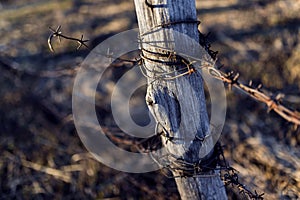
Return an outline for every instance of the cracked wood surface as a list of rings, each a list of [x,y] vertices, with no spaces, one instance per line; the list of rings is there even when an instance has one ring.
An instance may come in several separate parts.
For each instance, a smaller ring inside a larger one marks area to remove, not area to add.
[[[148,58],[144,60],[147,70],[148,84],[146,100],[150,110],[159,124],[164,127],[165,134],[175,139],[168,143],[167,139],[163,137],[166,146],[169,153],[178,156],[182,155],[184,159],[189,162],[194,162],[199,160],[199,153],[201,146],[201,142],[193,139],[196,136],[202,138],[209,133],[209,121],[206,109],[206,105],[203,87],[203,82],[202,77],[195,73],[182,77],[171,80],[155,79],[155,76],[164,72],[169,73],[174,66],[166,64],[171,58],[159,56],[163,53],[167,53],[161,49],[169,51],[179,48],[183,52],[192,52],[194,48],[188,37],[182,37],[180,41],[176,40],[176,31],[187,35],[198,42],[198,34],[197,23],[187,23],[197,21],[195,3],[193,0],[185,1],[151,1],[153,2],[135,0],[135,4],[142,44],[143,51],[143,55]],[[219,176],[211,174],[215,172],[207,172],[207,174],[212,176],[201,177],[175,178],[177,186],[182,199],[227,199],[225,190]],[[177,170],[173,170],[173,175],[178,176]],[[154,61],[159,59],[159,63]]]

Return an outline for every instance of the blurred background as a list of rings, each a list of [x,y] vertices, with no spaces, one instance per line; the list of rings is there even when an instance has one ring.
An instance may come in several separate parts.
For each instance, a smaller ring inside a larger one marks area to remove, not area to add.
[[[54,40],[53,45],[55,52],[51,53],[46,43],[50,33],[49,26],[55,29],[58,25],[62,26],[61,33],[78,38],[83,34],[89,41],[88,45],[92,47],[109,37],[122,31],[137,27],[137,23],[133,1],[117,0],[112,1],[106,0],[63,0],[27,0],[23,1],[11,0],[0,0],[0,82],[1,86],[0,117],[0,199],[112,199],[180,199],[174,180],[166,177],[160,171],[142,174],[129,174],[110,169],[94,159],[83,146],[76,132],[72,118],[72,88],[76,73],[89,50],[83,47],[78,50],[76,42],[62,40],[61,44]],[[233,70],[240,73],[242,82],[246,83],[251,79],[254,85],[263,84],[263,89],[271,95],[286,94],[283,103],[293,109],[300,109],[300,1],[294,0],[198,0],[196,3],[201,32],[205,34],[211,32],[209,39],[213,50],[219,51],[218,61],[224,65],[223,71]],[[239,180],[252,190],[264,194],[265,199],[300,199],[300,130],[272,112],[268,113],[266,106],[253,100],[246,95],[233,89],[227,91],[227,100],[228,106],[226,122],[221,139],[227,161],[239,172]],[[103,121],[109,114],[108,99],[107,94],[99,92],[98,97],[101,103],[97,105]],[[235,189],[228,185],[227,189],[230,199],[246,199]]]

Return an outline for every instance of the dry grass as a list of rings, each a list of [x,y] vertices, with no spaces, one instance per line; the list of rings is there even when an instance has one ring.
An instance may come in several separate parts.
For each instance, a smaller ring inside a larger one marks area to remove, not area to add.
[[[75,44],[65,40],[61,45],[55,44],[56,53],[52,55],[47,46],[48,26],[62,25],[62,31],[76,37],[83,34],[95,44],[111,35],[137,26],[133,2],[117,0],[113,1],[104,0],[95,2],[90,0],[80,1],[22,1],[11,0],[3,2],[0,12],[0,65],[1,73],[0,82],[1,86],[0,117],[0,187],[1,199],[45,199],[49,198],[90,199],[100,198],[125,199],[179,199],[174,181],[165,177],[158,172],[142,174],[129,174],[113,170],[94,160],[87,152],[76,134],[71,115],[71,95],[75,71],[87,54],[87,50],[74,51]],[[196,2],[201,23],[200,29],[204,32],[212,31],[213,49],[220,51],[219,61],[227,66],[223,70],[233,69],[240,72],[242,81],[253,80],[255,85],[261,82],[271,92],[284,92],[287,98],[284,103],[300,110],[299,90],[300,86],[299,12],[300,6],[299,1],[289,0],[250,1],[226,0],[219,1],[204,0]],[[300,198],[300,174],[299,157],[300,133],[289,124],[273,113],[268,114],[264,106],[235,91],[228,91],[228,111],[226,125],[223,131],[223,142],[227,159],[240,173],[240,178],[249,187],[265,194],[266,199],[293,199]],[[106,105],[99,105],[98,109],[109,116]],[[97,98],[104,102],[108,102],[106,95],[99,93]],[[239,195],[229,188],[230,197],[234,198]]]

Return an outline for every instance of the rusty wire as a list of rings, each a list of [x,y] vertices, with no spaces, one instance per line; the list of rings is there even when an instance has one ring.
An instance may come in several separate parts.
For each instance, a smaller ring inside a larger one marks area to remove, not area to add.
[[[254,88],[251,83],[247,86],[248,85],[243,84],[238,81],[239,77],[239,73],[235,73],[233,72],[227,73],[227,74],[217,69],[214,69],[215,72],[218,72],[218,75],[214,74],[213,77],[223,81],[225,83],[229,84],[230,87],[234,87],[242,91],[246,92],[247,95],[251,97],[260,102],[266,104],[268,108],[268,112],[272,110],[274,111],[283,118],[288,121],[298,126],[300,125],[300,113],[296,111],[294,111],[287,107],[281,104],[282,96],[283,95],[278,95],[274,98],[266,94],[259,89],[262,87],[261,83],[258,87]]]
[[[175,70],[170,72],[164,73],[156,74],[156,77],[150,77],[159,80],[170,80],[194,73],[201,69],[207,69],[211,75],[215,78],[220,80],[228,84],[230,88],[233,87],[245,92],[247,95],[262,103],[266,104],[268,108],[268,113],[272,110],[286,120],[294,124],[296,127],[300,125],[300,113],[292,110],[281,103],[284,95],[280,94],[275,97],[270,96],[260,90],[262,86],[261,84],[256,87],[252,87],[252,84],[246,85],[239,82],[239,73],[235,73],[231,71],[230,73],[225,73],[219,69],[217,69],[210,64],[206,64],[203,66],[197,67],[193,66],[194,61],[187,61],[184,59],[178,60],[180,61],[172,62],[162,61],[163,64],[170,63],[173,65],[181,65],[186,67],[178,69],[174,69],[174,66],[172,68]],[[143,60],[150,60],[142,55],[141,56]],[[155,62],[160,63],[156,59]],[[144,69],[148,70],[144,65]],[[147,74],[144,71],[143,74]]]
[[[90,40],[84,40],[83,37],[84,37],[82,34],[80,39],[67,36],[63,34],[62,34],[61,30],[61,26],[59,25],[55,30],[50,27],[49,28],[52,32],[48,38],[48,46],[51,51],[54,52],[53,46],[52,43],[52,39],[55,37],[57,37],[60,43],[62,37],[63,38],[69,40],[76,41],[78,44],[77,50],[81,48],[83,46],[84,46],[88,49],[90,48],[85,44]]]
[[[300,126],[300,113],[289,108],[283,105],[281,102],[283,95],[278,95],[273,97],[261,91],[262,84],[254,88],[251,83],[247,85],[239,82],[239,73],[229,72],[231,73],[225,73],[219,69],[215,68],[212,64],[204,64],[204,68],[202,65],[195,68],[193,58],[188,58],[190,61],[177,56],[175,52],[169,51],[165,54],[159,55],[168,59],[158,60],[153,60],[141,54],[139,59],[133,60],[123,60],[117,57],[120,61],[127,62],[131,62],[135,65],[137,65],[141,68],[143,75],[149,78],[164,80],[170,80],[191,75],[191,74],[196,73],[201,69],[206,69],[211,76],[228,84],[230,88],[233,87],[245,92],[246,94],[259,102],[266,104],[268,108],[268,112],[272,110],[286,120],[292,123],[296,126]],[[156,145],[150,144],[153,142],[158,143],[157,136],[167,137],[167,141],[173,141],[167,135],[161,134],[157,134],[154,139],[148,142],[149,146],[145,148],[140,145],[146,141],[139,141],[141,142],[127,140],[127,144],[137,146],[139,151],[144,151],[149,152],[151,156],[159,165],[163,164],[159,160],[166,156],[169,161],[162,167],[165,169],[179,172],[179,176],[171,176],[165,175],[170,178],[195,177],[202,177],[202,178],[215,176],[218,174],[207,175],[203,174],[204,171],[212,169],[209,163],[201,163],[201,161],[193,163],[188,162],[171,154],[167,154],[160,158],[154,158],[153,152],[153,146],[159,147],[161,145],[155,144]],[[218,166],[213,169],[218,170],[225,171],[221,177],[225,184],[225,186],[229,185],[234,186],[238,189],[240,193],[247,195],[250,199],[261,200],[264,194],[258,194],[255,190],[254,193],[239,181],[237,171],[231,167],[227,165],[222,149],[217,152],[216,158]],[[145,60],[167,65],[169,64],[173,65],[173,71],[169,72],[156,72],[156,77],[148,77],[143,70],[149,70],[144,65]],[[56,30],[50,29],[52,32],[48,39],[48,45],[51,51],[54,51],[52,45],[52,39],[57,36],[60,41],[60,37],[70,40],[77,41],[79,44],[78,49],[82,46],[88,47],[85,43],[89,40],[83,40],[83,34],[80,39],[74,38],[63,35],[60,30],[60,25]],[[217,52],[210,50],[210,46],[207,42],[207,34],[206,36],[202,34],[200,37],[201,38],[200,43],[208,51],[210,56],[215,60]],[[118,143],[126,142],[115,137],[110,138]],[[175,61],[170,62],[167,60],[175,56],[176,57]],[[180,65],[184,67],[174,68],[174,65]],[[108,56],[112,56],[108,49]],[[221,165],[222,162],[226,164]],[[166,52],[165,50],[161,52]]]
[[[249,199],[256,200],[261,200],[265,199],[263,197],[264,193],[259,194],[255,189],[254,192],[253,192],[240,182],[237,170],[231,167],[227,167],[225,170],[225,173],[221,177],[225,185],[226,186],[230,185],[237,188],[238,189],[240,194],[244,194],[244,195],[248,196]]]
[[[297,127],[300,125],[300,113],[289,108],[285,106],[281,103],[282,97],[284,95],[277,95],[275,98],[265,93],[260,90],[261,86],[256,87],[252,87],[252,84],[246,85],[239,82],[239,73],[229,72],[231,73],[225,73],[220,70],[208,65],[205,67],[197,67],[197,70],[193,65],[193,61],[188,61],[181,57],[180,60],[171,61],[171,64],[187,66],[170,72],[158,74],[157,73],[158,77],[150,77],[166,80],[170,80],[174,79],[197,72],[199,69],[204,68],[208,69],[210,74],[215,78],[221,80],[225,83],[227,83],[230,87],[234,87],[240,90],[245,92],[247,95],[260,102],[266,104],[268,108],[268,112],[272,110],[286,120],[292,123]],[[50,27],[49,28],[52,32],[48,39],[48,45],[50,50],[54,51],[52,44],[52,40],[54,37],[58,37],[59,41],[63,38],[69,40],[76,41],[80,45],[76,48],[78,49],[82,46],[89,47],[85,44],[88,40],[83,40],[83,34],[80,39],[67,36],[61,33],[61,26],[58,26],[56,30],[55,30]],[[199,37],[203,40],[201,45],[204,46],[207,51],[209,50],[209,56],[215,57],[217,52],[210,50],[210,46],[207,41],[208,35],[201,34]],[[144,63],[143,64],[144,59],[149,61],[149,58],[145,57],[142,52],[140,58],[135,60],[127,60],[119,59],[122,61],[131,62],[141,67]],[[176,52],[168,51],[166,54],[161,54],[161,56],[170,58],[175,56],[177,58]],[[169,61],[160,61],[164,64],[169,64]],[[143,74],[149,78],[143,70],[142,69]],[[144,67],[147,72],[148,69]],[[162,52],[166,52],[164,49]],[[157,59],[155,62],[159,62]],[[171,25],[172,23],[168,23]],[[141,50],[144,51],[144,49]]]

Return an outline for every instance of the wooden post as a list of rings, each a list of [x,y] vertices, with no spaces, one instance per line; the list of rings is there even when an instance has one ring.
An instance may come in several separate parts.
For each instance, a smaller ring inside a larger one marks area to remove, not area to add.
[[[172,49],[176,43],[174,40],[175,31],[185,34],[196,41],[199,41],[199,36],[195,4],[195,0],[134,0],[135,4],[140,34],[141,45],[145,68],[145,72],[148,79],[148,84],[146,100],[149,108],[158,123],[158,133],[162,132],[162,138],[170,156],[170,160],[182,161],[176,163],[182,166],[171,169],[176,181],[178,189],[182,199],[227,199],[226,193],[221,180],[217,173],[213,169],[201,171],[201,175],[189,176],[187,172],[183,170],[187,163],[195,163],[199,161],[199,152],[202,144],[200,138],[204,138],[209,132],[209,121],[206,109],[206,105],[203,87],[203,79],[199,74],[193,73],[188,73],[188,61],[184,61],[178,57]],[[180,73],[186,73],[186,75],[174,79],[166,74],[173,72],[177,66],[176,62],[185,63],[186,71]],[[190,52],[192,47],[187,38],[183,37],[180,43],[180,49],[184,51]],[[213,155],[211,152],[205,159],[210,159]],[[183,138],[195,137],[191,140],[184,140]]]

